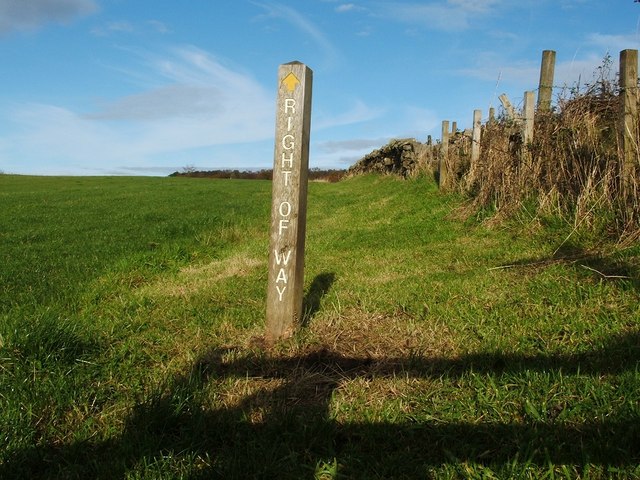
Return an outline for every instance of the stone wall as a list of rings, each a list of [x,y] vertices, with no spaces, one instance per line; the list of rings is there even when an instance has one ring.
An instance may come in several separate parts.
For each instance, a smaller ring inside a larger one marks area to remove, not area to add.
[[[433,146],[421,143],[414,139],[394,139],[384,146],[366,155],[349,168],[347,174],[351,176],[369,173],[395,174],[406,178],[414,174],[423,169],[430,169],[434,154],[433,150]]]

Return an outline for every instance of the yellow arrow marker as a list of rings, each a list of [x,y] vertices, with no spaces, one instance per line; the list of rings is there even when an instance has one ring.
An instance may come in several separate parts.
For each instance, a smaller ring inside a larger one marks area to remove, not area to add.
[[[294,91],[296,87],[300,82],[298,78],[291,72],[281,81],[283,82],[286,87],[289,92],[290,92]]]

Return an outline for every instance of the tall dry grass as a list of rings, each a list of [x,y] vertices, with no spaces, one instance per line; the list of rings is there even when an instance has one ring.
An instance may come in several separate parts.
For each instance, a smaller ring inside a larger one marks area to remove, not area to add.
[[[520,123],[503,117],[483,127],[480,159],[472,166],[469,161],[469,137],[455,136],[449,149],[449,165],[454,174],[453,188],[471,197],[475,208],[494,210],[499,217],[512,215],[525,208],[537,215],[554,215],[572,223],[575,228],[589,229],[624,242],[634,241],[640,238],[640,205],[638,199],[640,180],[639,161],[631,173],[627,195],[623,195],[622,165],[623,161],[620,131],[622,100],[616,83],[603,73],[593,84],[565,91],[551,112],[536,114],[534,138],[530,145],[523,144]],[[636,132],[636,145],[640,143]]]

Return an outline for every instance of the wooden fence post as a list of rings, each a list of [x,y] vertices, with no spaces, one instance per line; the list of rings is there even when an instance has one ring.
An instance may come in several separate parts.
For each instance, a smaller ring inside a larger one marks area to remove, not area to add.
[[[441,145],[440,152],[439,165],[438,184],[440,188],[444,188],[448,181],[448,159],[449,137],[449,121],[447,120],[442,121]]]
[[[292,62],[278,66],[278,89],[272,196],[266,323],[266,340],[269,345],[277,340],[291,336],[295,328],[302,320],[303,312],[304,260],[306,221],[309,147],[311,111],[312,71],[301,62]]]
[[[523,139],[523,143],[525,147],[529,145],[533,141],[534,129],[534,125],[535,109],[534,105],[535,101],[535,92],[531,91],[526,91],[524,95]]]
[[[479,160],[480,156],[481,129],[482,125],[481,126],[482,115],[481,110],[475,109],[473,116],[472,141],[471,150],[471,168],[473,169],[477,164]]]
[[[552,50],[544,50],[543,52],[541,65],[538,96],[537,110],[541,112],[549,112],[551,109],[552,93],[554,78],[556,52]]]
[[[621,185],[622,194],[626,202],[630,201],[633,197],[635,192],[634,182],[636,165],[638,161],[637,103],[638,99],[638,50],[627,49],[620,52],[620,85],[622,100],[622,104],[620,124],[620,130],[622,154]]]
[[[489,112],[488,125],[491,126],[495,123],[495,109],[494,107],[490,107]]]
[[[508,119],[513,120],[517,119],[516,118],[515,111],[507,95],[503,93],[499,97],[499,99],[504,108],[507,115]]]

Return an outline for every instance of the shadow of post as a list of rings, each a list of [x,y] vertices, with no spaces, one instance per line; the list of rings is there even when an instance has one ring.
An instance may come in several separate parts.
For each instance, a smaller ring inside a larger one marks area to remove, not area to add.
[[[335,273],[331,272],[323,272],[315,277],[312,282],[303,300],[303,308],[304,314],[301,325],[302,327],[306,327],[319,310],[321,303],[323,297],[327,294],[335,280]]]
[[[596,376],[635,373],[640,365],[640,332],[634,331],[611,338],[604,346],[578,354],[526,354],[493,352],[465,355],[457,358],[404,356],[376,358],[353,356],[321,346],[290,356],[272,356],[269,352],[239,348],[216,348],[203,353],[188,372],[171,379],[135,406],[124,420],[123,434],[113,439],[32,446],[17,451],[0,466],[0,478],[129,478],[133,469],[186,457],[195,467],[180,477],[195,480],[207,478],[311,478],[317,461],[337,458],[347,478],[426,478],[432,468],[448,463],[472,462],[500,469],[519,461],[543,467],[553,464],[581,467],[589,463],[615,469],[640,463],[640,420],[634,410],[623,409],[608,417],[565,422],[551,417],[518,421],[438,421],[412,418],[341,421],[331,414],[333,393],[348,381],[365,378],[462,379],[469,373],[491,376],[505,374],[511,377],[532,372],[560,372],[564,375]],[[233,393],[224,390],[236,386]]]

